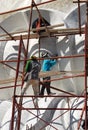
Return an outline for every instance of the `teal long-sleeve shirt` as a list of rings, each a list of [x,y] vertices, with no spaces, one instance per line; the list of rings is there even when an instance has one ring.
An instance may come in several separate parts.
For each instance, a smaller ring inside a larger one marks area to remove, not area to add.
[[[53,60],[49,59],[45,59],[43,62],[42,67],[42,71],[50,71],[55,64],[56,64],[56,60],[55,59]]]

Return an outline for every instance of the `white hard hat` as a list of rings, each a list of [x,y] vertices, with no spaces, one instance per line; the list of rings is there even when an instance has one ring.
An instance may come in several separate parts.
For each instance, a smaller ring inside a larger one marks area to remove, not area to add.
[[[50,57],[48,52],[42,52],[41,57]]]

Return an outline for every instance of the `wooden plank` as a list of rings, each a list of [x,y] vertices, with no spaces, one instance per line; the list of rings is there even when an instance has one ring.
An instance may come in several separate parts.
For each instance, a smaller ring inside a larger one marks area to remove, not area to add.
[[[47,26],[47,29],[50,29],[60,27],[64,26],[64,23],[60,23],[62,24],[50,25],[52,26]],[[39,30],[44,30],[45,29],[46,31],[46,27],[38,27],[40,28],[36,28]],[[31,31],[35,31],[37,30],[34,28],[32,29],[31,30]]]
[[[50,76],[60,75],[61,73],[57,71],[50,71],[42,72],[42,70],[39,74],[40,79],[41,78],[45,77]]]
[[[77,28],[74,29],[72,28],[68,29],[49,29],[50,35],[52,37],[57,36],[55,35],[62,36],[66,36],[64,35],[68,36],[66,35],[72,35],[79,34],[80,30]],[[34,33],[30,34],[30,39],[42,37],[47,37],[48,36],[47,32],[44,32],[40,34],[40,36],[36,33]],[[28,35],[27,34],[23,34],[22,37],[23,39],[27,39],[28,37]],[[20,36],[13,36],[14,40],[20,40]],[[82,28],[81,31],[82,34],[84,34],[84,28]],[[7,40],[13,40],[9,37],[6,37]],[[4,40],[4,39],[3,38],[3,40]]]
[[[42,72],[42,70],[39,74],[39,78],[42,78],[48,76],[55,76],[59,75],[72,74],[84,74],[84,71],[52,71]],[[4,84],[13,83],[15,82],[15,76],[14,78],[4,79],[5,80],[0,80],[0,84]],[[17,81],[19,82],[22,81],[22,78],[20,77],[19,76]]]
[[[21,30],[19,31],[10,33],[10,35],[15,35],[28,33],[28,30]],[[64,24],[62,22],[61,24],[51,25],[52,26],[47,26],[47,30],[48,29],[50,29],[64,26]],[[1,34],[0,33],[0,37],[2,37],[9,36],[5,33]],[[41,27],[37,29],[42,30],[46,29],[45,27]],[[29,30],[31,31],[30,32],[36,31],[36,29],[34,28]]]
[[[74,73],[78,74],[82,73],[83,74],[85,72],[81,71],[50,71],[42,72],[42,70],[39,74],[40,79],[41,78],[49,76],[54,76],[68,74],[66,73],[74,74]]]
[[[14,83],[15,82],[15,78],[10,78],[8,79],[0,80],[0,85],[3,84]],[[17,83],[18,82],[20,82],[22,80],[21,77],[18,77]]]

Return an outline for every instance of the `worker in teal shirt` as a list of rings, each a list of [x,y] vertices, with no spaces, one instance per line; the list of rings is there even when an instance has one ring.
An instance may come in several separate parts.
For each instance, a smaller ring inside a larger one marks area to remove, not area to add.
[[[43,62],[42,69],[42,71],[50,71],[55,64],[56,64],[56,60],[55,59],[53,60],[49,59],[45,59]]]
[[[43,81],[47,81],[45,82],[44,82],[40,91],[40,95],[42,95],[43,97],[44,93],[45,87],[48,95],[54,94],[56,93],[52,93],[50,89],[51,80],[50,82],[51,78],[50,76],[46,76],[48,77],[44,77],[43,80]],[[56,59],[44,59],[42,66],[42,71],[46,72],[44,71],[50,71],[55,64],[57,63]],[[49,58],[50,57],[48,53],[43,53],[42,56],[43,58],[47,58],[48,57]]]

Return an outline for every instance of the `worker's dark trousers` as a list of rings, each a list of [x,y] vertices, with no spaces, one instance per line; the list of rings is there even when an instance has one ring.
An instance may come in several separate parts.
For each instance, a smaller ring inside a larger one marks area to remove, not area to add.
[[[44,91],[46,87],[47,94],[50,94],[51,93],[50,88],[50,86],[51,82],[49,80],[52,78],[50,77],[49,77],[42,78],[44,79],[42,80],[47,82],[43,82],[43,83],[40,93],[42,95],[44,95]]]

